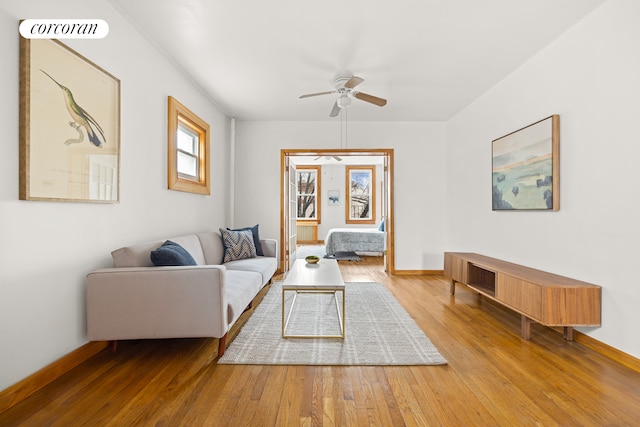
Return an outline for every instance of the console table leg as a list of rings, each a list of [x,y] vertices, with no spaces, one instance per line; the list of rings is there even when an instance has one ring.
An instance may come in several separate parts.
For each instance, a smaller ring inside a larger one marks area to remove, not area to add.
[[[528,340],[530,339],[531,324],[531,320],[527,317],[523,315],[521,315],[521,335],[523,339]]]
[[[563,328],[564,330],[563,336],[565,340],[572,341],[573,341],[574,338],[573,327],[569,326]]]
[[[450,288],[450,293],[451,295],[455,295],[455,280],[451,279]]]

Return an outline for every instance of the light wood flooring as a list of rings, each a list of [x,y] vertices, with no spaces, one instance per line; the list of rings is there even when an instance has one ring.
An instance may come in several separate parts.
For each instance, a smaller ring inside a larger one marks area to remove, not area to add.
[[[339,262],[345,281],[380,282],[386,285],[448,360],[447,366],[385,367],[240,366],[216,364],[216,339],[155,340],[122,342],[116,352],[105,350],[22,402],[0,415],[0,426],[420,426],[640,426],[640,374],[614,362],[576,342],[566,342],[556,331],[534,324],[530,342],[520,339],[520,316],[482,298],[463,287],[458,287],[455,298],[449,294],[449,282],[442,276],[388,276],[381,269],[380,258],[368,257],[361,262]]]

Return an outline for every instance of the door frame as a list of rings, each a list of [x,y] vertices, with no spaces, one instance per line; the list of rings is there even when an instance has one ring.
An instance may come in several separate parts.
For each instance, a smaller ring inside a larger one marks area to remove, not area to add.
[[[384,255],[385,271],[391,274],[395,274],[395,245],[394,222],[394,150],[387,148],[370,149],[281,149],[281,153],[280,214],[280,264],[286,273],[288,242],[286,234],[286,223],[289,219],[288,214],[288,202],[285,198],[285,190],[284,185],[288,185],[288,168],[290,157],[307,156],[313,157],[322,156],[338,156],[342,157],[355,156],[377,156],[384,157],[386,166],[384,173],[386,178],[384,182],[386,187],[381,190],[384,198],[382,205],[382,217],[385,221],[386,243]]]

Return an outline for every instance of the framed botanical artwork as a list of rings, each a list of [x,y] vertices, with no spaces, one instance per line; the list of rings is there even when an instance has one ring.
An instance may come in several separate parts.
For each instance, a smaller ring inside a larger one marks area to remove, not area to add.
[[[39,200],[81,202],[114,203],[119,202],[120,136],[120,81],[104,70],[57,40],[47,39],[27,39],[20,37],[20,138],[19,199],[24,200]]]
[[[544,119],[497,139],[492,141],[492,209],[497,211],[510,210],[557,211],[559,207],[559,115],[553,115]]]
[[[346,224],[371,224],[375,223],[375,184],[376,180],[375,175],[375,166],[346,166],[346,210]]]

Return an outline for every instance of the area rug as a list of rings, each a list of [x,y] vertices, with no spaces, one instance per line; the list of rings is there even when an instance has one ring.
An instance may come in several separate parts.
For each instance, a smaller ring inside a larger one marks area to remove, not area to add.
[[[282,338],[282,299],[281,282],[275,282],[263,300],[218,362],[224,364],[295,365],[440,365],[448,363],[399,303],[381,283],[345,283],[345,293],[346,307],[345,338]],[[339,330],[337,312],[333,294],[299,294],[287,330],[288,334],[337,334]],[[295,293],[287,291],[285,305],[287,310]]]
[[[331,255],[325,255],[325,258],[332,259],[334,259],[344,261],[361,261],[361,258],[355,253],[357,252],[349,251],[345,251],[343,252],[337,252]]]

